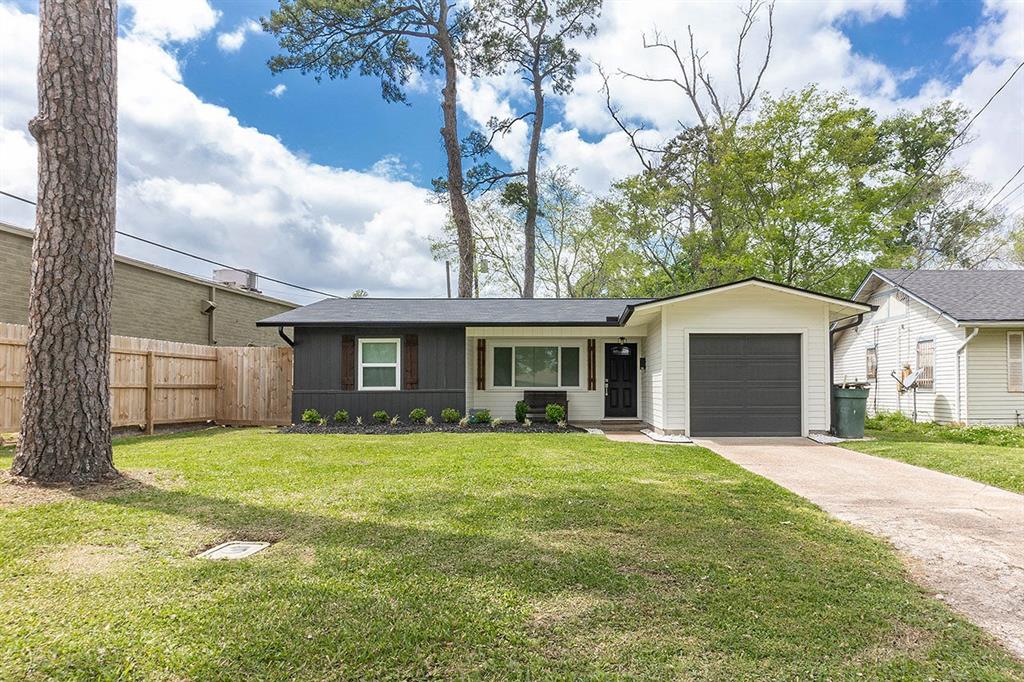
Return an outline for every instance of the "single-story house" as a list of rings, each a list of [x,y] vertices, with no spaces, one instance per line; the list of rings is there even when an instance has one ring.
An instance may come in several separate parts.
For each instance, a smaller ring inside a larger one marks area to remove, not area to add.
[[[1024,425],[1024,270],[919,270],[875,269],[864,279],[853,299],[877,307],[857,326],[835,332],[835,381],[868,381],[872,386],[867,405],[869,413],[884,411],[915,415],[923,422]],[[921,369],[916,391],[902,391],[896,378]]]
[[[487,408],[493,417],[513,419],[515,403],[531,391],[565,391],[572,423],[643,422],[660,432],[694,435],[800,435],[830,429],[830,324],[871,310],[865,304],[754,278],[660,299],[328,299],[260,321],[261,326],[294,327],[294,421],[309,407],[329,416],[339,409],[366,418],[378,409],[403,417],[419,406],[436,416],[447,406],[468,413]]]

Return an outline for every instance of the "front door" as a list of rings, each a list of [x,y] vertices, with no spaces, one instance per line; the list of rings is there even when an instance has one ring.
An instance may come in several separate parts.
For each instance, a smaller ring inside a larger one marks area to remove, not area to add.
[[[627,356],[612,352],[619,344],[605,344],[605,417],[637,417],[637,344],[623,344],[629,352]]]

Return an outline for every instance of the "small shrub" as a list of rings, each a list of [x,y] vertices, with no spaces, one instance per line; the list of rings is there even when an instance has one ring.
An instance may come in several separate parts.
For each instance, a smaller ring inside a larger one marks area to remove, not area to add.
[[[491,419],[490,411],[486,409],[482,409],[477,412],[473,415],[473,422],[479,424],[485,424],[490,423]]]
[[[490,424],[492,428],[496,428],[502,425],[504,421],[499,418],[494,418],[490,420]]]
[[[567,428],[568,424],[566,420],[561,420],[556,423],[558,427],[563,429]]]
[[[422,408],[414,408],[409,414],[409,418],[412,422],[416,423],[420,423],[424,422],[428,418],[428,414],[426,410]]]
[[[436,423],[433,417],[428,415],[424,420],[424,424],[427,426],[432,426]]]
[[[325,418],[321,418],[319,422],[319,425],[322,426],[327,426],[328,420]]]
[[[349,415],[348,411],[342,409],[337,411],[334,415],[334,421],[337,423],[346,423],[349,419]]]
[[[525,418],[522,423],[522,424],[525,428],[529,428],[532,426],[533,422],[529,418]]]
[[[470,425],[471,421],[470,417],[466,416],[460,418],[458,422],[459,427],[464,428],[468,427]]]
[[[515,420],[520,423],[524,423],[527,417],[528,405],[525,401],[521,400],[515,404]]]
[[[462,417],[461,413],[457,410],[453,408],[446,408],[441,411],[441,418],[446,423],[458,423]]]
[[[363,417],[358,415],[356,419],[356,423],[358,426],[362,426],[364,422],[363,421]]]
[[[398,417],[397,415],[393,417],[392,417],[390,421],[390,426],[395,427],[399,426],[400,422]]]
[[[559,423],[565,421],[565,409],[562,405],[556,404],[548,404],[545,409],[547,421],[551,423]]]
[[[322,417],[318,410],[310,408],[305,410],[302,414],[301,418],[303,422],[313,424],[319,424],[322,419]]]
[[[375,421],[379,423],[386,423],[389,421],[390,417],[386,411],[382,410],[378,410],[373,413],[372,416]]]

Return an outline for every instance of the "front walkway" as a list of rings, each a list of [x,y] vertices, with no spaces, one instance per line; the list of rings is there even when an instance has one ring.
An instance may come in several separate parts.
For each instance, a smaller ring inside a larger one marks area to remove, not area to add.
[[[907,557],[911,572],[940,598],[1001,640],[1015,654],[1024,659],[1024,496],[958,477],[799,438],[698,439],[696,443],[810,500],[832,515],[887,538]]]

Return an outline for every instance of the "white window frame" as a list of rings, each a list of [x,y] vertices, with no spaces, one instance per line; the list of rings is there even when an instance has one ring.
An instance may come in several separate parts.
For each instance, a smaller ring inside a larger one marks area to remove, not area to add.
[[[397,337],[391,338],[367,337],[358,339],[357,370],[357,386],[359,391],[394,391],[401,390],[402,377],[401,368],[401,360],[402,354],[401,339]],[[394,343],[396,347],[396,361],[392,363],[363,363],[363,343]],[[363,387],[363,369],[375,367],[395,367],[395,386],[375,386]]]
[[[1024,331],[1007,331],[1006,351],[1007,371],[1007,391],[1011,393],[1024,393]],[[1022,381],[1018,387],[1010,383],[1011,373],[1011,366],[1014,364],[1020,364],[1018,371]],[[1016,360],[1011,354],[1011,349],[1015,343],[1019,354]]]
[[[537,342],[516,344],[498,343],[491,345],[490,360],[489,383],[493,389],[502,389],[519,391],[526,390],[561,389],[579,389],[582,385],[582,378],[583,348],[579,345],[571,343],[566,344]],[[532,387],[521,387],[516,385],[516,347],[556,347],[558,351],[557,368],[558,384],[554,386]],[[511,367],[511,386],[498,385],[494,383],[495,364],[495,351],[499,348],[512,348]],[[578,374],[578,380],[576,384],[572,385],[562,383],[562,353],[564,348],[577,348],[579,361]]]
[[[931,343],[931,386],[919,386],[919,390],[928,391],[934,391],[936,378],[936,344],[934,338],[930,337],[920,337],[915,345],[915,365],[916,369],[922,369],[919,362],[920,354],[920,343]]]

